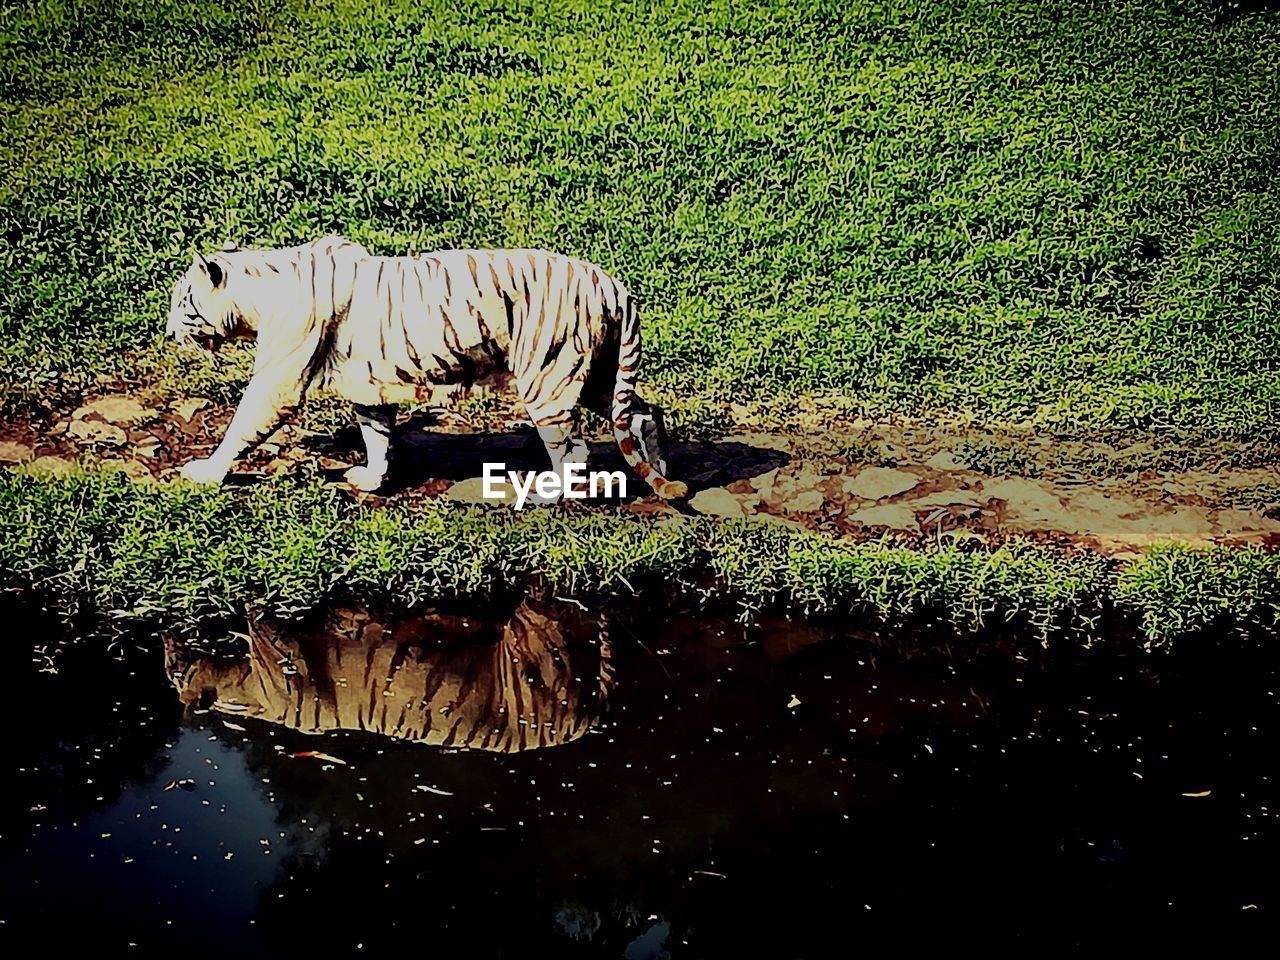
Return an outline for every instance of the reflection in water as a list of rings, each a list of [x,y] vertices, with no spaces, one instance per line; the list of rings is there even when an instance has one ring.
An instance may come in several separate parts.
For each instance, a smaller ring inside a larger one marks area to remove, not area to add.
[[[170,651],[186,703],[223,702],[217,711],[182,710],[154,660],[84,663],[79,676],[19,675],[0,711],[11,738],[0,756],[0,780],[11,786],[0,803],[0,953],[23,936],[55,952],[167,957],[370,957],[422,948],[477,957],[666,958],[824,956],[832,942],[856,942],[867,953],[944,951],[966,934],[1001,952],[1183,945],[1196,930],[1227,942],[1274,911],[1278,792],[1273,751],[1280,716],[1275,653],[1190,645],[1159,661],[1106,650],[1065,661],[908,659],[893,647],[762,621],[747,629],[707,616],[646,611],[646,644],[630,641],[625,611],[610,610],[611,650],[582,611],[530,604],[482,621],[440,615],[376,624],[351,611],[305,632],[257,623],[245,657],[219,660]],[[560,751],[427,750],[419,742],[489,743],[561,742],[594,725],[593,734]],[[308,749],[342,758],[341,765],[299,759]]]
[[[183,702],[265,720],[308,733],[342,730],[365,731],[428,744],[500,752],[515,752],[571,742],[583,736],[598,720],[611,683],[610,649],[597,627],[567,610],[548,611],[525,601],[507,619],[494,622],[440,613],[395,620],[373,620],[365,611],[336,610],[319,629],[306,630],[262,620],[250,621],[248,656],[236,658],[198,656],[169,643],[165,664]]]

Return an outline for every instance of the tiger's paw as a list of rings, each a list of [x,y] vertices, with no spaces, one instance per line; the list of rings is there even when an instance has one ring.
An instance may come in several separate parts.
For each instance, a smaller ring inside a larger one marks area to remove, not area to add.
[[[222,484],[227,472],[226,468],[210,458],[193,460],[185,464],[179,472],[182,479],[198,484],[217,485]]]
[[[655,492],[664,500],[681,500],[686,499],[689,495],[689,491],[688,487],[684,482],[667,480],[661,485],[655,488]]]
[[[357,489],[367,492],[373,492],[380,489],[385,480],[386,474],[372,471],[367,466],[356,466],[347,470],[344,475],[346,482]]]

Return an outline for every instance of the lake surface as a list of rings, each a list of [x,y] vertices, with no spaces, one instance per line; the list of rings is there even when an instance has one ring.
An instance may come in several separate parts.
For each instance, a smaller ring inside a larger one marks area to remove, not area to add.
[[[574,607],[526,605],[487,620],[453,615],[386,623],[348,612],[304,633],[256,624],[251,657],[213,662],[171,648],[169,660],[67,658],[56,675],[16,663],[4,705],[4,816],[0,844],[0,942],[34,936],[43,949],[88,947],[98,956],[378,956],[407,949],[485,957],[822,957],[865,950],[1106,950],[1212,944],[1220,950],[1274,933],[1277,898],[1277,657],[1205,639],[1171,658],[1096,652],[1049,664],[1004,655],[908,657],[888,646],[775,623],[753,629],[694,615],[602,625]]]

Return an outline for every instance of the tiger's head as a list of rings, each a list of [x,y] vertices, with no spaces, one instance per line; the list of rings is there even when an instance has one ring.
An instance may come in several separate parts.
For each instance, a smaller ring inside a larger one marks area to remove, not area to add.
[[[233,292],[228,289],[233,266],[225,255],[238,252],[239,248],[233,243],[224,244],[220,253],[207,256],[197,253],[191,264],[174,285],[165,333],[183,346],[196,346],[210,352],[216,352],[225,341],[244,334],[243,325],[236,308]]]

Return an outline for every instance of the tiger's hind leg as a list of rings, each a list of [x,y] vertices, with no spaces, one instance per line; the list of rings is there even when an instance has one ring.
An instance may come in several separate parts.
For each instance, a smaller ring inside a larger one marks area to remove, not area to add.
[[[573,410],[553,415],[530,415],[549,456],[551,469],[563,476],[565,465],[572,463],[586,465],[588,453],[587,445],[578,434],[577,416]],[[561,499],[562,494],[547,498],[535,494],[534,498],[543,503],[555,503]]]
[[[391,451],[391,436],[395,424],[397,408],[393,405],[371,405],[355,404],[357,422],[366,450],[366,466],[354,466],[345,472],[345,480],[358,489],[366,491],[377,491],[384,483],[390,467]]]
[[[561,383],[550,399],[543,399],[536,389],[529,389],[516,378],[528,416],[533,423],[548,453],[551,469],[563,476],[565,464],[587,464],[588,448],[580,434],[578,402],[582,392],[582,380],[570,379]],[[540,498],[539,502],[558,502],[560,496],[549,498]]]
[[[649,403],[636,396],[632,402],[632,411],[629,421],[630,432],[637,442],[637,447],[643,459],[661,476],[666,476],[668,472],[668,441],[663,412],[656,404]]]

